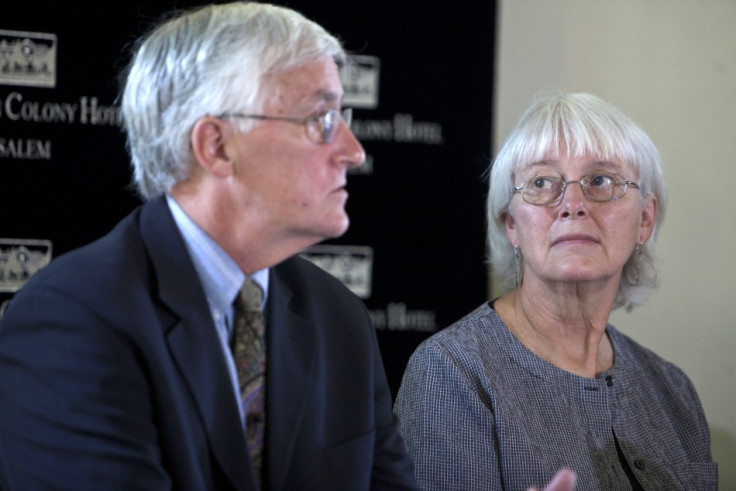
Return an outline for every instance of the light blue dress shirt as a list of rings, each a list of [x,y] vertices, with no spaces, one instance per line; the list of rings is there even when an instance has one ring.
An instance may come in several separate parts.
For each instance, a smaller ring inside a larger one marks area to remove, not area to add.
[[[241,414],[241,419],[244,423],[244,416],[240,399],[240,392],[237,374],[230,346],[230,341],[233,322],[233,303],[246,277],[237,265],[218,244],[207,235],[184,211],[173,198],[167,195],[167,201],[175,222],[181,233],[205,293],[213,321],[216,327],[221,346],[230,374],[235,397]],[[255,273],[251,276],[262,288],[264,292],[263,306],[265,306],[268,289],[268,267]]]

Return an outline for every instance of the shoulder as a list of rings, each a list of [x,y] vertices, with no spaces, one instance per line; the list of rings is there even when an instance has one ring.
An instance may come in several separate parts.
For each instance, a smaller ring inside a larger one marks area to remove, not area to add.
[[[140,249],[140,241],[134,238],[134,218],[129,215],[104,236],[90,243],[62,254],[54,259],[29,280],[16,296],[38,288],[51,288],[61,290],[93,290],[92,286],[106,278],[113,279],[117,273],[130,271],[129,258],[132,258],[137,242]]]
[[[637,363],[676,378],[682,377],[686,377],[685,373],[677,366],[673,363],[665,359],[656,353],[614,327],[609,325],[607,330],[617,351],[617,355],[619,355],[633,358]]]
[[[422,342],[410,357],[405,374],[411,374],[436,377],[443,379],[452,378],[458,383],[473,383],[481,377],[487,380],[495,380],[497,373],[502,373],[512,360],[509,356],[508,342],[506,330],[502,322],[495,312],[487,304],[483,304],[453,324],[436,333]]]
[[[44,298],[53,303],[60,309],[69,308],[73,304],[96,311],[103,306],[116,305],[128,311],[133,300],[144,296],[150,298],[150,289],[154,283],[154,268],[150,255],[150,244],[146,244],[142,231],[141,222],[144,211],[151,208],[148,204],[134,210],[105,235],[90,243],[62,254],[52,260],[49,264],[34,275],[11,299],[9,310],[15,305],[24,304],[32,305],[39,299]],[[167,243],[161,246],[169,255],[174,247],[167,247],[176,239],[170,238]],[[30,308],[26,305],[25,313]]]
[[[422,426],[427,431],[436,431],[435,425],[441,421],[442,431],[452,433],[453,446],[458,444],[457,438],[474,433],[467,428],[491,416],[489,409],[493,406],[499,377],[505,372],[511,361],[504,353],[493,332],[503,327],[493,310],[485,303],[456,322],[422,342],[409,359],[396,399],[394,408],[405,438],[411,433],[413,439]],[[424,443],[415,440],[409,444],[416,450]],[[464,418],[453,419],[459,414],[463,414]],[[452,423],[448,423],[448,418],[453,418]]]
[[[490,308],[488,304],[484,303],[451,325],[439,331],[421,343],[415,352],[418,356],[442,352],[448,354],[454,353],[459,355],[472,356],[491,350],[497,345],[499,331],[504,325],[494,310]]]
[[[609,325],[607,329],[614,345],[617,359],[635,369],[637,373],[644,374],[650,383],[672,389],[668,393],[681,395],[688,394],[697,399],[694,387],[686,373],[678,366],[662,357],[650,349],[642,345],[629,336],[623,333],[614,327]]]
[[[269,302],[271,308],[283,307],[314,324],[324,327],[321,332],[333,331],[345,333],[345,329],[359,329],[369,335],[375,336],[373,322],[363,301],[338,279],[302,257],[294,256],[271,268],[269,296],[273,294],[274,303]]]
[[[288,289],[293,295],[312,300],[326,299],[333,301],[346,302],[352,305],[358,304],[362,305],[362,301],[341,281],[321,268],[297,254],[285,260],[272,268],[273,278]]]
[[[140,240],[135,240],[131,223],[136,219],[131,214],[105,236],[89,244],[60,255],[33,276],[12,298],[2,318],[2,328],[0,332],[5,343],[15,338],[15,343],[36,342],[43,337],[43,343],[57,342],[55,349],[58,353],[75,353],[70,359],[76,359],[81,349],[114,349],[112,326],[121,325],[135,313],[134,304],[146,295],[147,287],[141,281],[131,282],[130,278],[147,274],[145,256],[134,251],[143,249]],[[142,326],[144,322],[130,322],[131,325]]]

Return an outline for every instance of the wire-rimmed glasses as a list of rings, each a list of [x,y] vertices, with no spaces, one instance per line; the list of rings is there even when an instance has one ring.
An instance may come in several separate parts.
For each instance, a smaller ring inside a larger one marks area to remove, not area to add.
[[[217,118],[230,118],[253,119],[282,121],[306,125],[307,133],[311,140],[317,143],[331,143],[335,136],[340,126],[340,121],[344,121],[349,129],[352,121],[352,108],[344,108],[342,109],[333,109],[304,118],[294,117],[239,113],[237,112],[220,114]]]
[[[639,189],[639,184],[628,180],[619,175],[610,173],[596,173],[585,176],[578,180],[566,181],[559,177],[553,176],[538,176],[528,179],[521,185],[514,188],[514,193],[520,193],[525,202],[534,205],[548,205],[553,204],[562,199],[567,185],[571,183],[579,183],[586,198],[595,202],[605,202],[617,200],[623,197],[629,187]]]

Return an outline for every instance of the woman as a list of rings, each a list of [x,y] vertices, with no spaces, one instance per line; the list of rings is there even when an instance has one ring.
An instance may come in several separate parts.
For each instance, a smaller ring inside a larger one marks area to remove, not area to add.
[[[510,281],[511,290],[425,341],[416,351],[408,364],[395,405],[402,436],[415,464],[420,485],[425,489],[512,490],[545,485],[561,467],[573,470],[582,489],[716,489],[716,465],[712,463],[708,427],[695,389],[683,372],[607,324],[612,308],[639,306],[656,283],[651,247],[665,213],[665,191],[658,152],[648,136],[632,121],[604,101],[587,94],[557,94],[537,101],[528,109],[503,146],[492,167],[488,203],[488,232],[492,264],[496,273]]]

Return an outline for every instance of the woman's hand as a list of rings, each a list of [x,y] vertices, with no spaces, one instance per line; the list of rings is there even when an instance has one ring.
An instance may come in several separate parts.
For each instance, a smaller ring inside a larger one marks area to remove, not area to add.
[[[542,491],[574,491],[576,482],[576,474],[571,470],[562,468]],[[527,490],[528,491],[539,491],[539,489],[534,487]]]

